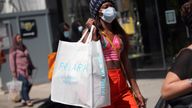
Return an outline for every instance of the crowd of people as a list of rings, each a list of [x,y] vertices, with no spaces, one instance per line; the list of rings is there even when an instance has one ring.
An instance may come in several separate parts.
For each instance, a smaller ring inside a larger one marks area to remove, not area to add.
[[[71,42],[77,42],[81,37],[83,33],[87,30],[89,31],[92,25],[96,26],[93,33],[93,41],[101,40],[101,42],[103,53],[105,59],[106,65],[108,72],[108,76],[110,80],[110,89],[111,105],[103,108],[146,108],[146,104],[145,99],[140,91],[139,87],[136,81],[131,64],[127,57],[129,50],[129,41],[127,35],[118,22],[117,17],[117,11],[115,3],[111,0],[90,0],[90,13],[92,17],[87,20],[86,24],[84,24],[79,20],[72,22],[71,26],[66,22],[59,24],[57,31],[57,35],[53,39],[53,52],[57,52],[59,40]],[[176,56],[170,69],[169,69],[161,90],[162,96],[172,108],[190,108],[192,97],[192,44],[187,47],[182,49]],[[32,86],[31,78],[31,74],[35,67],[32,62],[29,52],[26,45],[22,41],[22,37],[20,34],[16,34],[13,38],[12,46],[9,52],[9,61],[11,73],[13,78],[22,82],[21,99],[22,105],[33,106],[33,103],[30,98],[29,93]],[[192,13],[192,1],[190,0],[181,6],[181,14],[184,22],[189,29],[191,29],[192,23],[191,17]],[[50,101],[50,97],[46,102],[39,107],[42,108],[80,108],[77,106],[66,105]],[[0,65],[6,61],[2,50],[0,50]],[[82,43],[86,41],[88,35],[82,40]],[[129,84],[126,84],[128,80]]]

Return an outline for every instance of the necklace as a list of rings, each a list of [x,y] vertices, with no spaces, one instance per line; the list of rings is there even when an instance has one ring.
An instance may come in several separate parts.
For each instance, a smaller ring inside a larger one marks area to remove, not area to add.
[[[114,33],[110,31],[105,30],[104,32],[103,30],[104,35],[107,37],[111,40],[113,40],[114,36]]]

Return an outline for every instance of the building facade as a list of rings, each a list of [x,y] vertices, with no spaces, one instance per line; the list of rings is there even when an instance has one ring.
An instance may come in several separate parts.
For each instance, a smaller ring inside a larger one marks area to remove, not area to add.
[[[4,64],[2,66],[0,74],[1,81],[2,83],[0,84],[2,89],[7,89],[6,87],[6,83],[11,80],[12,80],[11,72],[9,66],[9,48],[11,47],[13,38],[16,34],[20,34],[22,35],[24,44],[26,45],[28,49],[33,63],[36,68],[33,72],[32,76],[33,82],[34,84],[38,84],[48,82],[47,76],[48,68],[48,62],[47,60],[48,54],[52,52],[53,43],[53,39],[56,33],[57,27],[59,23],[59,17],[57,7],[57,3],[52,0],[40,0],[42,1],[36,0],[5,0],[2,2],[0,2],[2,7],[1,6],[0,13],[0,37],[3,38],[3,50],[5,51],[6,55],[7,62]]]
[[[130,52],[128,56],[132,63],[136,71],[145,71],[162,70],[166,70],[169,66],[171,62],[172,57],[183,47],[191,42],[191,35],[190,31],[186,28],[182,21],[180,14],[180,6],[187,0],[115,0],[118,13],[118,19],[120,23],[126,32],[129,36],[130,40]],[[84,25],[86,21],[90,16],[89,9],[89,0],[26,0],[0,0],[0,28],[4,28],[0,30],[0,35],[5,37],[5,49],[8,55],[8,49],[12,43],[11,42],[12,36],[17,33],[21,33],[20,27],[19,23],[27,21],[36,21],[37,35],[38,36],[34,37],[24,38],[24,43],[28,45],[29,49],[32,53],[32,58],[34,62],[39,68],[35,71],[34,78],[34,83],[40,83],[47,82],[47,55],[52,52],[53,42],[53,38],[57,38],[55,34],[59,23],[66,22],[70,25],[74,20],[80,20]],[[7,81],[11,79],[9,70],[8,63],[7,63],[2,66],[1,76],[7,76],[2,79],[4,86]],[[42,42],[44,47],[41,48],[42,44]],[[37,43],[34,46],[33,43]],[[44,49],[42,53],[41,49]],[[36,52],[40,52],[37,55]],[[38,60],[43,59],[40,61]]]
[[[158,70],[164,70],[168,68],[172,58],[180,49],[190,43],[191,39],[190,33],[184,25],[181,19],[180,13],[180,9],[181,5],[186,1],[184,0],[127,0],[116,0],[118,12],[118,17],[119,21],[122,25],[125,30],[130,36],[130,42],[131,48],[129,56],[133,64],[137,71]],[[81,0],[81,3],[77,0],[69,1],[71,0],[66,0],[61,7],[65,7],[64,12],[64,17],[67,22],[71,23],[75,19],[80,18],[84,23],[90,17],[89,12],[88,4],[90,0]],[[76,7],[73,10],[72,7]]]

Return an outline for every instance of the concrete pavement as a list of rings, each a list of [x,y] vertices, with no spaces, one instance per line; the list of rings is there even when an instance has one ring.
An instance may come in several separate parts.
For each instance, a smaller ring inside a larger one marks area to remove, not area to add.
[[[30,97],[34,103],[34,106],[30,108],[38,108],[38,106],[39,106],[49,97],[50,93],[50,83],[45,83],[47,84],[35,85],[33,86],[30,93]],[[15,103],[11,102],[8,98],[8,94],[7,93],[3,94],[1,92],[0,97],[0,108],[27,108],[29,107],[22,107],[21,104],[22,103]]]
[[[137,81],[139,85],[141,91],[143,95],[147,100],[147,105],[146,103],[147,107],[145,108],[154,108],[154,107],[157,102],[160,95],[160,90],[162,83],[163,80],[161,79],[151,79],[153,80],[147,79],[142,79],[144,80],[139,80]]]
[[[160,95],[160,90],[164,76],[164,72],[139,72],[135,75],[137,76],[137,81],[141,91],[143,95],[147,100],[147,108],[154,108],[155,105]],[[35,85],[33,86],[31,92],[30,91],[30,96],[35,104],[34,104],[33,108],[36,108],[44,102],[46,98],[50,95],[50,83],[45,83],[47,84]],[[9,100],[8,100],[7,96],[8,98],[7,94],[0,94],[0,108],[26,108],[28,107],[21,107],[20,104],[21,103],[14,103]]]

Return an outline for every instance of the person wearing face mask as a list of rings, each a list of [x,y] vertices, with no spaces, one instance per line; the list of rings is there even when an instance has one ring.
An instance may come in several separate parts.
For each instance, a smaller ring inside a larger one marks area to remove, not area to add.
[[[67,41],[71,42],[70,35],[70,26],[65,22],[60,24],[59,25],[57,29],[56,35],[57,36],[53,37],[53,52],[56,52],[58,47],[59,40],[63,41]]]
[[[80,21],[78,20],[77,20],[73,22],[71,26],[72,28],[71,37],[71,41],[76,42],[80,39],[82,35],[83,27]]]
[[[121,27],[117,20],[117,12],[115,8],[115,5],[113,0],[90,0],[90,12],[93,18],[88,19],[86,23],[86,27],[87,27],[84,31],[88,28],[89,30],[92,25],[95,25],[96,29],[94,29],[93,38],[94,41],[100,40],[102,45],[103,53],[106,63],[108,71],[108,75],[110,80],[111,104],[110,106],[108,106],[104,107],[106,108],[145,108],[145,104],[144,99],[140,91],[134,76],[133,71],[131,67],[131,65],[128,59],[128,37],[124,30]],[[84,43],[87,39],[87,35],[83,40]],[[133,91],[132,93],[133,90],[136,96],[135,98],[133,95]],[[130,82],[128,86],[126,79]]]
[[[70,26],[65,22],[60,24],[59,25],[57,31],[57,33],[55,37],[52,39],[54,39],[53,43],[54,41],[53,46],[53,54],[55,51],[55,53],[57,52],[59,40],[64,41],[66,41],[71,42],[72,40],[71,41],[70,30]],[[51,101],[51,94],[46,101],[37,108],[81,108],[77,106],[68,105],[55,102]],[[50,78],[49,80],[51,80]]]
[[[64,25],[64,28],[63,31],[64,29],[63,36],[68,39],[70,38],[70,28],[68,24],[66,23],[64,23],[63,27]]]
[[[10,70],[11,70],[13,78],[18,80],[22,81],[22,89],[21,91],[22,105],[26,105],[31,107],[33,104],[31,100],[30,99],[29,95],[30,89],[32,85],[30,81],[31,77],[29,73],[29,68],[31,69],[35,69],[34,65],[33,65],[31,60],[30,57],[27,47],[23,44],[21,35],[17,34],[14,38],[13,40],[13,44],[11,48],[10,47],[9,58]]]

